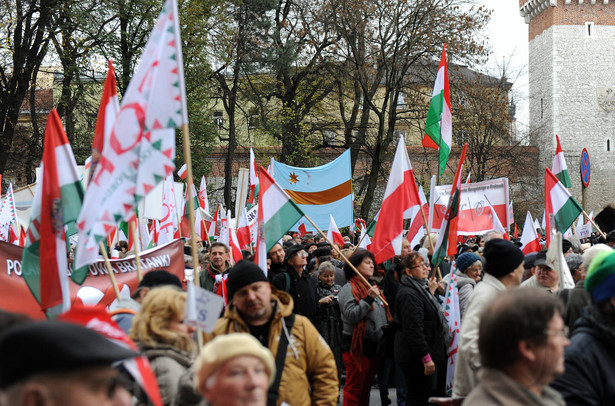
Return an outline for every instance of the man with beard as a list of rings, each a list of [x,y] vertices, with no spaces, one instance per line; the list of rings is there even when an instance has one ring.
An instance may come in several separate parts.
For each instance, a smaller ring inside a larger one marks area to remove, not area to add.
[[[336,364],[332,352],[310,321],[306,317],[292,313],[293,301],[289,294],[275,290],[268,281],[264,273],[255,263],[240,260],[230,271],[227,285],[229,298],[229,304],[223,317],[219,319],[210,338],[218,335],[239,332],[249,333],[271,351],[276,361],[276,376],[273,383],[269,388],[268,405],[279,405],[285,402],[294,406],[325,405],[335,405],[339,396]]]

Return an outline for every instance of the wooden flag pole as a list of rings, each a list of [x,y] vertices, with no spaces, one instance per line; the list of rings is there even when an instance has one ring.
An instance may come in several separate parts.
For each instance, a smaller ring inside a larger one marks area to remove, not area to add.
[[[119,302],[120,299],[120,292],[115,278],[113,269],[111,266],[108,255],[106,249],[104,245],[101,240],[101,242],[99,242],[99,247],[104,259],[105,265],[107,269],[116,297]]]
[[[196,287],[200,286],[198,251],[195,237],[194,220],[194,211],[195,209],[193,199],[193,177],[191,157],[189,133],[189,128],[187,123],[182,124],[183,145],[184,157],[187,168],[187,184],[188,190],[186,194],[188,198],[188,206],[190,227],[191,247],[191,251],[193,259],[193,265],[194,273],[193,279]]]
[[[309,216],[305,215],[305,217],[313,226],[317,230],[319,234],[323,236],[331,246],[333,248],[337,251],[340,256],[360,278],[366,285],[370,290],[372,286],[368,281],[356,268],[334,243],[330,240],[328,238],[318,226],[313,222]],[[387,306],[389,306],[387,301],[382,293],[378,296],[382,302]],[[376,265],[374,262],[374,268]]]
[[[140,256],[141,246],[140,233],[138,233],[138,227],[136,227],[136,223],[140,220],[136,217],[134,222],[130,222],[131,231],[135,239],[135,257],[137,272],[138,282],[140,283],[143,278],[142,266]]]
[[[587,218],[598,231],[601,235],[602,237],[606,239],[606,235],[605,234],[598,226],[588,214],[584,211],[583,210],[583,215]]]

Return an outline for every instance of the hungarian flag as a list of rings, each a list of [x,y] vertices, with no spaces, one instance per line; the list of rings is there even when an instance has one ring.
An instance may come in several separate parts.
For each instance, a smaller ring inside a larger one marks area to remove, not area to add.
[[[153,188],[175,169],[175,129],[188,123],[177,5],[175,0],[167,0],[160,14],[142,54],[139,64],[124,94],[120,108],[109,135],[108,145],[103,149],[101,159],[94,172],[83,203],[83,209],[78,219],[79,239],[75,260],[75,269],[82,269],[96,260],[99,250],[99,244],[122,220],[126,221],[134,214],[136,206]]]
[[[558,179],[551,170],[545,167],[545,215],[547,242],[548,246],[550,243],[551,233],[554,228],[561,233],[565,232],[574,222],[579,215],[583,212],[582,208],[570,194],[566,188]],[[552,218],[555,224],[551,223]]]
[[[452,188],[448,205],[440,230],[432,258],[432,263],[434,267],[438,267],[445,257],[449,255],[455,255],[457,251],[456,243],[457,239],[457,227],[459,218],[458,214],[459,210],[459,202],[461,177],[467,149],[467,143],[465,143],[460,157]]]
[[[452,120],[450,96],[446,52],[444,47],[442,53],[440,62],[434,86],[425,126],[425,134],[422,143],[423,146],[427,148],[439,149],[440,153],[439,162],[439,171],[441,175],[445,169],[452,145]]]
[[[258,242],[257,257],[255,261],[266,272],[266,254],[280,239],[280,238],[304,216],[303,212],[281,187],[277,184],[271,175],[261,167],[259,171],[258,237]]]
[[[13,190],[12,183],[10,183],[6,194],[3,200],[2,205],[0,208],[0,241],[9,241],[9,237],[10,229],[12,225],[16,224],[17,220],[16,215],[16,209]]]
[[[135,343],[128,336],[111,318],[111,317],[103,307],[95,306],[76,305],[68,312],[61,315],[58,320],[78,324],[84,326],[100,334],[109,340],[122,347],[138,352],[139,350]],[[142,387],[154,406],[162,406],[163,404],[158,384],[154,373],[146,356],[141,356],[126,360],[121,362],[122,366],[129,372],[138,384]]]
[[[113,125],[120,109],[116,83],[115,73],[113,64],[110,59],[108,62],[108,72],[104,83],[103,92],[99,107],[92,145],[92,155],[87,159],[90,159],[90,179],[87,181],[90,182],[98,164],[102,157],[103,150],[108,144]],[[109,162],[103,161],[103,165],[108,166]],[[88,162],[86,159],[86,170],[88,166]]]
[[[386,215],[378,216],[373,237],[369,249],[375,255],[376,263],[381,263],[401,253],[403,234],[404,213],[414,206],[419,205],[421,201],[419,195],[414,175],[403,137],[400,137],[381,207],[380,214],[386,213]]]
[[[528,210],[526,217],[521,236],[520,241],[522,245],[522,252],[526,255],[532,252],[537,252],[541,250],[540,242],[539,237],[536,231],[532,217]]]
[[[371,244],[371,240],[368,234],[367,235],[367,230],[364,225],[365,224],[361,224],[361,230],[360,235],[358,248],[368,249],[366,248]]]
[[[332,215],[330,213],[330,221],[328,230],[327,234],[327,238],[334,243],[338,243],[342,248],[344,246],[345,242],[338,228]]]
[[[29,288],[41,306],[43,311],[57,314],[67,310],[70,306],[67,255],[69,251],[66,239],[65,226],[77,220],[84,194],[73,153],[56,110],[52,109],[49,115],[45,130],[44,149],[41,164],[41,178],[37,183],[32,206],[31,218],[22,259],[22,268],[23,276]],[[81,284],[87,275],[73,272],[72,277],[75,282]]]
[[[552,171],[559,180],[566,188],[570,188],[572,186],[565,159],[563,151],[560,143],[560,139],[558,135],[556,135],[556,152],[553,161]]]
[[[188,189],[186,186],[186,190],[184,196],[184,202],[183,206],[184,208],[180,226],[182,235],[186,237],[192,237],[191,233],[189,217]],[[191,184],[192,188],[192,196],[194,211],[194,227],[195,233],[201,229],[202,219],[200,215],[198,196],[195,188],[194,184]]]
[[[258,194],[258,190],[259,182],[257,167],[256,165],[254,152],[252,148],[250,148],[250,167],[249,171],[250,175],[250,194],[248,200],[248,208],[251,208],[255,203],[255,199]]]

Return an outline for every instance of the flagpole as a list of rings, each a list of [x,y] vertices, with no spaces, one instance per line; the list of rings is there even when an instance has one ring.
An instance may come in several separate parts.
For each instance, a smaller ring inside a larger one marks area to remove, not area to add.
[[[356,268],[349,260],[340,250],[327,236],[311,219],[308,215],[304,214],[305,218],[309,221],[318,232],[320,234],[324,237],[331,246],[333,248],[337,251],[340,256],[360,278],[367,286],[369,288],[373,287],[368,281]],[[382,293],[378,296],[382,302],[388,307],[389,306]],[[376,266],[376,264],[373,265]]]
[[[583,209],[583,215],[587,218],[585,219],[589,220],[592,224],[598,231],[601,235],[602,237],[606,239],[606,235],[604,233],[593,220]]]
[[[135,256],[137,272],[138,282],[141,282],[143,278],[142,267],[140,256],[140,251],[142,247],[141,246],[140,233],[138,233],[138,227],[136,227],[136,223],[139,221],[138,217],[135,217],[135,222],[130,222],[130,226],[133,236],[135,236]]]
[[[182,125],[182,127],[184,158],[187,168],[187,178],[188,180],[187,185],[188,209],[189,213],[188,214],[190,225],[191,252],[193,259],[193,267],[195,271],[193,279],[196,287],[200,286],[198,255],[198,251],[195,237],[194,218],[193,186],[191,154],[190,148],[189,129],[187,122]]]
[[[105,265],[107,269],[114,291],[115,294],[118,301],[120,300],[120,292],[115,278],[113,269],[111,266],[108,255],[106,249],[104,245],[101,240],[101,242],[99,242],[99,247],[104,259]]]

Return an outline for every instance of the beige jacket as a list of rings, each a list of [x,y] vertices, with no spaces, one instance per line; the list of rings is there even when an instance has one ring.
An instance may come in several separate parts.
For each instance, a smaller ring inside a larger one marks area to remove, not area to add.
[[[332,351],[313,325],[305,316],[296,315],[293,327],[290,331],[289,343],[279,389],[278,405],[285,402],[293,406],[332,406],[337,404],[339,390],[336,366]],[[292,314],[293,304],[292,299],[289,294],[279,291],[271,296],[276,302],[275,312],[270,328],[268,346],[275,358],[277,351],[280,335],[286,333],[283,328],[284,318]],[[235,307],[231,303],[226,310],[223,318],[219,319],[212,334],[205,338],[206,342],[217,335],[235,332],[244,332],[249,333],[249,327],[243,320]]]
[[[497,295],[498,293],[507,290],[506,286],[496,278],[489,274],[485,273],[483,281],[477,284],[469,298],[463,321],[461,326],[459,348],[455,368],[455,373],[453,391],[453,397],[464,397],[468,395],[473,388],[477,386],[478,380],[476,375],[481,366],[478,346],[479,324],[481,314],[484,310]]]

